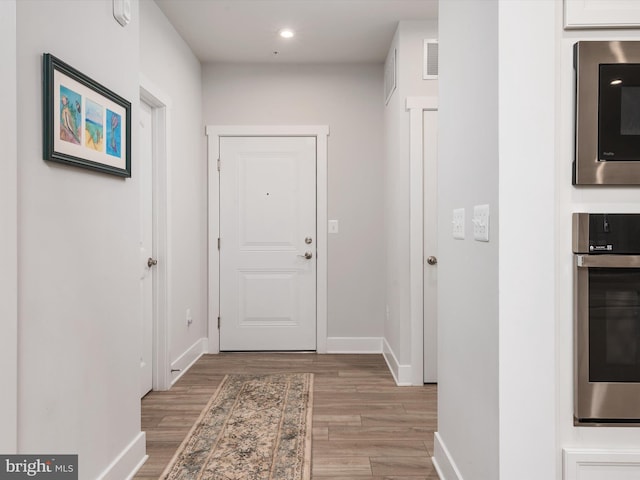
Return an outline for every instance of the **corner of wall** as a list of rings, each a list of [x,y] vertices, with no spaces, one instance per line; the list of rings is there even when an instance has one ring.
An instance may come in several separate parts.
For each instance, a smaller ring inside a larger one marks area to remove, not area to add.
[[[140,432],[119,454],[103,472],[98,476],[98,480],[120,480],[125,479],[129,480],[133,478],[136,473],[148,459],[148,455],[146,455],[146,436],[144,432]]]
[[[435,432],[434,437],[434,454],[432,458],[432,461],[440,479],[441,480],[463,480],[462,475],[456,465],[439,432]]]
[[[0,129],[3,133],[3,160],[0,166],[0,237],[0,318],[2,318],[0,340],[0,363],[3,369],[3,393],[0,398],[0,452],[9,454],[17,452],[18,372],[18,284],[17,259],[18,254],[17,193],[17,109],[16,90],[17,86],[16,31],[16,0],[9,0],[0,2],[0,67],[0,75],[3,79],[3,87],[0,93]]]
[[[413,385],[413,381],[412,366],[407,364],[400,364],[396,355],[392,348],[385,338],[383,341],[383,355],[389,369],[395,381],[397,386],[409,386]]]
[[[173,386],[197,361],[203,354],[208,353],[208,346],[209,342],[208,338],[204,337],[199,339],[187,349],[182,354],[178,356],[176,360],[171,363],[171,372],[176,374],[171,380],[171,385]]]

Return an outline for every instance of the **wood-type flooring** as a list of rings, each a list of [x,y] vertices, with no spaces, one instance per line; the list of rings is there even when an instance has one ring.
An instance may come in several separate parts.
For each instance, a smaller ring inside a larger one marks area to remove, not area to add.
[[[433,453],[433,434],[437,427],[436,386],[397,387],[381,355],[320,355],[307,353],[224,353],[217,355],[204,355],[168,392],[151,392],[142,399],[142,430],[146,432],[148,459],[133,480],[157,480],[222,379],[225,374],[291,372],[310,372],[315,374],[314,392],[312,457],[312,479],[317,480],[438,480],[430,458]]]

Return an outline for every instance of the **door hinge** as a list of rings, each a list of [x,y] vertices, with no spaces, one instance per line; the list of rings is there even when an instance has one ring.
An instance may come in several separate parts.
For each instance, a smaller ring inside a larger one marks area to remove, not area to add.
[[[218,324],[217,322],[218,329],[220,329],[220,325],[221,317],[219,316],[218,315],[217,320]]]
[[[221,241],[220,237],[218,237],[217,242],[217,247],[219,251],[221,246]]]
[[[221,169],[221,162],[219,158],[217,160],[217,169],[220,173]]]

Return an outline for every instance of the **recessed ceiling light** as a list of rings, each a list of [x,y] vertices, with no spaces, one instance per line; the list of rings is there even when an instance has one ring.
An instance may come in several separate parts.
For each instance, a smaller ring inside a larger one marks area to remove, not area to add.
[[[279,32],[279,35],[283,38],[284,38],[288,39],[293,37],[295,35],[294,34],[293,30],[286,28],[285,29],[281,29]]]

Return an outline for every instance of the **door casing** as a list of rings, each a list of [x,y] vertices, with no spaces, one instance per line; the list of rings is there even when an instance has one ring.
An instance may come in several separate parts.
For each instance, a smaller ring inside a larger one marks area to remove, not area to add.
[[[139,118],[139,158],[135,169],[140,193],[140,218],[141,226],[139,267],[141,271],[140,278],[140,288],[142,315],[141,320],[141,366],[140,377],[141,397],[145,396],[153,387],[153,333],[156,313],[153,300],[154,275],[155,267],[147,264],[146,259],[154,256],[153,229],[153,166],[154,162],[153,135],[154,126],[153,115],[153,108],[141,99]]]
[[[424,383],[437,383],[437,264],[431,265],[425,260],[430,256],[438,256],[437,244],[437,110],[424,110],[423,115],[423,167],[424,225],[423,229],[424,243],[424,260],[423,264],[424,272],[423,278],[424,286],[424,318],[423,323],[424,329],[423,336],[424,342],[423,377]]]
[[[423,239],[424,225],[424,190],[423,179],[424,171],[423,156],[424,152],[423,143],[423,119],[425,110],[438,110],[438,97],[407,97],[406,106],[410,116],[410,208],[410,230],[409,239],[410,261],[410,321],[411,343],[411,369],[405,383],[415,385],[422,385],[424,381],[424,266],[425,256]]]
[[[317,353],[327,353],[327,246],[327,143],[330,127],[321,125],[271,126],[219,126],[211,125],[206,127],[208,151],[208,250],[209,254],[208,269],[209,311],[208,330],[208,353],[219,353],[219,341],[218,318],[220,307],[219,287],[221,283],[218,244],[220,219],[219,214],[220,208],[219,195],[220,175],[217,167],[219,156],[220,137],[247,136],[268,136],[279,137],[311,136],[316,137],[317,158],[316,171],[317,192],[316,211],[317,258],[316,327]]]
[[[152,389],[159,391],[168,390],[171,386],[171,375],[170,371],[168,313],[170,306],[170,291],[169,287],[170,269],[170,258],[168,244],[168,233],[170,226],[170,222],[168,206],[169,201],[168,186],[168,145],[167,134],[170,130],[170,120],[168,112],[171,106],[171,100],[145,77],[140,75],[140,101],[145,103],[152,108],[152,122],[154,149],[153,167],[153,234],[154,244],[152,256],[158,260],[158,264],[154,268],[153,301],[153,370]]]

